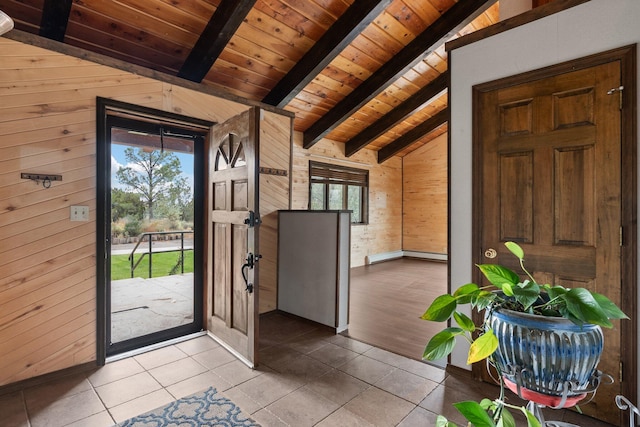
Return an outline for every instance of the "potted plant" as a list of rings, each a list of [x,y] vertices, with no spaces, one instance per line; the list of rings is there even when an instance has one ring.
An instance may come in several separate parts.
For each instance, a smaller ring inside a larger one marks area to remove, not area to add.
[[[505,386],[526,399],[554,407],[571,407],[598,386],[593,384],[603,344],[601,327],[612,327],[611,319],[629,318],[606,296],[581,288],[566,288],[558,285],[538,284],[524,266],[524,250],[515,242],[506,242],[505,247],[519,259],[525,279],[506,267],[494,264],[482,264],[477,266],[492,286],[482,287],[472,283],[461,286],[454,293],[438,296],[423,315],[421,319],[440,322],[454,320],[457,326],[451,325],[432,337],[425,348],[423,359],[434,360],[448,356],[452,351],[459,336],[470,342],[467,363],[471,364],[485,359],[497,370],[500,386],[500,396],[494,400],[485,399],[481,402],[462,402],[453,404],[471,424],[477,427],[516,426],[509,408],[523,412],[530,426],[540,426],[540,416],[523,407],[507,404],[504,398]],[[482,324],[476,325],[470,317],[458,310],[459,306],[468,304],[473,309],[486,312]],[[455,426],[443,417],[439,417],[438,426]]]

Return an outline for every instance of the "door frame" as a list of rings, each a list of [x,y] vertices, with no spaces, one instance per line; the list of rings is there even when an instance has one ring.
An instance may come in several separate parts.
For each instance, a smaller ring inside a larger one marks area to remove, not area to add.
[[[110,169],[111,155],[109,136],[108,115],[121,115],[131,119],[165,121],[190,128],[204,135],[201,142],[196,141],[194,149],[194,168],[195,174],[194,183],[198,182],[203,192],[206,179],[206,153],[208,149],[208,134],[214,122],[190,117],[178,114],[101,97],[96,98],[96,126],[97,130],[96,141],[96,190],[97,208],[96,212],[97,297],[96,322],[97,326],[96,345],[96,358],[98,366],[105,366],[109,348],[107,339],[110,335],[107,329],[110,325],[108,320],[110,301],[110,268],[107,251],[111,247],[108,241],[110,234],[110,193],[111,184]],[[194,300],[194,321],[190,324],[168,329],[182,335],[206,329],[203,315],[206,297],[204,291],[206,248],[204,244],[205,232],[204,197],[196,197],[196,188],[194,188],[194,199],[195,221],[200,223],[198,236],[194,235],[194,252],[202,255],[201,268],[198,274],[194,274],[194,297],[200,297],[200,305],[196,307],[197,300]],[[161,332],[148,335],[136,343],[136,349],[173,338]],[[129,348],[122,348],[118,352],[130,350]]]
[[[481,84],[473,86],[472,137],[472,260],[474,264],[481,264],[483,259],[482,240],[482,223],[483,201],[481,196],[483,185],[482,169],[483,157],[480,147],[481,136],[479,126],[480,121],[479,100],[483,93],[596,66],[615,61],[620,61],[621,81],[623,88],[623,108],[621,114],[621,189],[621,220],[623,231],[620,266],[622,299],[621,308],[631,319],[620,321],[621,335],[621,357],[625,375],[622,385],[623,394],[633,402],[637,401],[638,328],[637,287],[637,130],[636,44],[619,48]],[[473,376],[478,379],[485,365],[475,364],[472,368]],[[481,282],[481,273],[475,268],[471,277],[476,284]]]

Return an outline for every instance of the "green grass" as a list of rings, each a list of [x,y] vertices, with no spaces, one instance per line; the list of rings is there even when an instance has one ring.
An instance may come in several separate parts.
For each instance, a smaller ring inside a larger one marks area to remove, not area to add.
[[[180,252],[167,252],[163,253],[157,253],[153,254],[152,263],[152,269],[153,277],[161,277],[170,275],[171,270],[175,267],[179,260]],[[111,280],[117,280],[131,278],[130,269],[130,262],[127,255],[115,255],[111,257]],[[148,267],[149,257],[147,254],[136,268],[134,277],[148,278]],[[185,257],[184,272],[189,273],[193,272],[193,251],[185,251]],[[176,274],[180,274],[182,269],[178,268]],[[139,259],[140,255],[136,255],[135,262]]]

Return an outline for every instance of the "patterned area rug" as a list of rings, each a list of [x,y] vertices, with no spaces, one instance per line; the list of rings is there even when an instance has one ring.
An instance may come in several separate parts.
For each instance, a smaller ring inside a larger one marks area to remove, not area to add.
[[[228,399],[217,395],[216,389],[212,387],[207,390],[178,400],[165,406],[130,419],[117,425],[124,427],[201,427],[212,426],[237,427],[261,427],[257,423],[244,414],[239,407]]]

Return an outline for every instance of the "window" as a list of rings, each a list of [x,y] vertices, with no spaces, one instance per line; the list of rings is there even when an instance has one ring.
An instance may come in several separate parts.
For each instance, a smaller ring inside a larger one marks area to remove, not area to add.
[[[351,222],[355,224],[368,224],[368,170],[357,169],[341,166],[310,161],[309,165],[310,181],[310,197],[309,210],[352,210]]]

